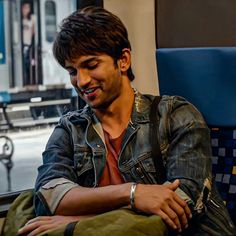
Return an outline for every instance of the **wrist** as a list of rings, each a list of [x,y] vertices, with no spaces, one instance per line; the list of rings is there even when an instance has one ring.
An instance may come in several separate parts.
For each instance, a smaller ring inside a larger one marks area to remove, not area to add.
[[[136,211],[135,202],[135,195],[137,184],[138,183],[132,183],[131,187],[130,188],[130,206],[132,210]]]

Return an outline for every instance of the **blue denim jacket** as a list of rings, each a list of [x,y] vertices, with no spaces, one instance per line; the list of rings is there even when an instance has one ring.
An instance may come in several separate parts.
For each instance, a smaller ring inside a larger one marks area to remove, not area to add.
[[[159,130],[160,147],[167,173],[167,181],[172,181],[179,178],[181,182],[181,187],[180,187],[191,206],[194,215],[195,211],[199,218],[206,210],[212,214],[205,219],[206,225],[202,224],[200,231],[210,233],[211,231],[207,225],[212,221],[211,217],[220,209],[218,214],[221,216],[216,220],[220,227],[226,228],[227,235],[232,235],[233,225],[225,208],[212,182],[211,169],[211,151],[209,130],[202,116],[197,109],[183,98],[175,96],[163,96],[158,106],[158,111],[160,119]],[[39,167],[38,177],[36,182],[35,207],[37,215],[51,215],[56,208],[60,200],[68,190],[76,186],[96,187],[98,184],[104,170],[106,159],[106,148],[101,126],[95,115],[88,105],[82,110],[68,113],[61,118],[59,123],[55,128],[47,144],[46,149],[43,154],[43,165]],[[156,178],[156,172],[153,161],[151,157],[150,124],[149,116],[150,110],[150,106],[155,96],[147,95],[143,95],[137,92],[130,121],[125,134],[118,162],[118,167],[126,183],[127,182],[133,182],[151,184],[157,183]]]

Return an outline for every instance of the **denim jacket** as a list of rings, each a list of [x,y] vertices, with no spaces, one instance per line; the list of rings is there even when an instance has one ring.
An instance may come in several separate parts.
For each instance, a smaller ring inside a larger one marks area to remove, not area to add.
[[[214,186],[211,173],[211,151],[209,130],[202,116],[193,105],[188,102],[183,98],[175,96],[163,96],[158,106],[158,113],[160,121],[158,134],[160,142],[159,144],[167,173],[167,181],[171,182],[180,178],[181,184],[179,191],[183,193],[182,198],[186,199],[191,206],[193,216],[196,212],[197,217],[204,217],[205,224],[201,224],[200,232],[207,232],[211,235],[217,235],[218,227],[215,231],[216,234],[211,234],[210,222],[216,213],[220,216],[213,220],[216,221],[220,228],[226,228],[226,235],[233,235],[233,225],[225,208]],[[36,193],[34,202],[37,215],[52,215],[64,194],[72,188],[77,186],[96,187],[98,184],[104,170],[106,159],[106,149],[103,132],[100,124],[98,120],[90,107],[88,105],[82,110],[71,112],[63,116],[54,130],[43,153],[43,165],[38,168],[38,176],[35,187]],[[126,182],[134,182],[148,184],[156,184],[156,172],[153,161],[151,157],[150,124],[149,116],[150,110],[150,106],[154,98],[152,95],[143,95],[136,92],[131,118],[124,137],[118,163],[118,167],[122,176]],[[209,215],[202,214],[207,211]]]

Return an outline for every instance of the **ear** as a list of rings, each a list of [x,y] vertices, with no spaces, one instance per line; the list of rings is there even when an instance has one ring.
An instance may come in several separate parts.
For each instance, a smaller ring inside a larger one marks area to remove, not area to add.
[[[121,56],[118,60],[118,65],[119,67],[121,72],[125,72],[130,68],[131,64],[131,54],[130,49],[126,48],[125,47],[122,51],[122,55]]]

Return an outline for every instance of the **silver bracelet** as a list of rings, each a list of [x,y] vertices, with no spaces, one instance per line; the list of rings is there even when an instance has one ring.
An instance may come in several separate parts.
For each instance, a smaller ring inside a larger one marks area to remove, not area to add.
[[[134,183],[131,185],[130,194],[130,205],[132,210],[136,210],[135,205],[135,192],[137,184],[138,183]]]

